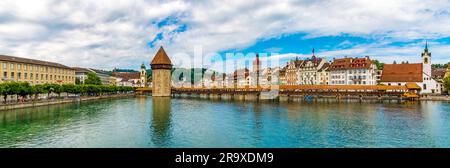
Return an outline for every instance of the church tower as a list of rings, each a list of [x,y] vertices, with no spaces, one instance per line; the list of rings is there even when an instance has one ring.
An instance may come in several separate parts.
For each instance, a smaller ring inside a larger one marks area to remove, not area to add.
[[[259,87],[260,85],[261,66],[261,62],[259,58],[259,54],[257,52],[256,57],[256,58],[253,62],[253,71],[256,76],[255,75],[256,81],[256,86]]]
[[[141,66],[140,79],[141,85],[142,87],[146,87],[147,85],[147,80],[146,67],[144,63],[143,62]]]
[[[167,55],[163,48],[161,46],[151,62],[152,76],[152,96],[155,97],[167,97],[171,96],[171,74],[172,64],[170,59]]]
[[[428,46],[426,41],[424,52],[421,54],[422,60],[423,72],[428,75],[431,76],[431,63],[432,65],[431,60],[431,54],[428,50]]]

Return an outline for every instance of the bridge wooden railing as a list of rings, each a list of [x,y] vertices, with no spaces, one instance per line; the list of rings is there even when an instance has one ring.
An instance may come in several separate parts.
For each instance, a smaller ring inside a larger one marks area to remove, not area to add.
[[[172,88],[172,93],[179,94],[246,94],[259,93],[273,90],[278,91],[279,94],[298,95],[380,95],[399,96],[405,93],[411,93],[411,89],[406,86],[397,86],[375,85],[273,85],[271,86],[249,87],[225,87],[227,88],[219,87],[208,88],[202,87],[184,87]],[[138,88],[137,91],[140,92],[151,92],[151,88]]]

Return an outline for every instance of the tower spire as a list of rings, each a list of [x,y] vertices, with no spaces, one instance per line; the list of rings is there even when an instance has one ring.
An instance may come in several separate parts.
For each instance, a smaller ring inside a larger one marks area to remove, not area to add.
[[[427,42],[426,40],[425,47],[425,52],[428,52],[428,47]]]

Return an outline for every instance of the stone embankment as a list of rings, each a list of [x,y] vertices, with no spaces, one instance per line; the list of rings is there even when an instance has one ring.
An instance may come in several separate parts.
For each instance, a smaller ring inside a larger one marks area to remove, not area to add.
[[[134,93],[130,93],[128,94],[107,95],[98,96],[80,97],[64,98],[56,99],[45,99],[36,101],[18,102],[12,103],[0,104],[0,111],[2,110],[6,110],[24,108],[42,106],[58,104],[70,103],[84,101],[94,100],[103,99],[117,98],[128,97],[132,97],[136,95]]]

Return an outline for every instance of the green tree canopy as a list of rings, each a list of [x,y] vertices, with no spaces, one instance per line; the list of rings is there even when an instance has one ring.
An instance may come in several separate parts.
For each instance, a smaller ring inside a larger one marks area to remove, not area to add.
[[[379,62],[381,61],[376,60],[372,60],[377,67],[377,69],[382,70],[384,67],[384,63]]]
[[[91,72],[87,74],[87,79],[85,79],[84,84],[91,85],[101,85],[102,83],[101,84],[101,79],[98,77],[96,73]]]
[[[450,76],[447,76],[447,77],[443,79],[443,84],[446,90],[449,91],[450,91]]]

